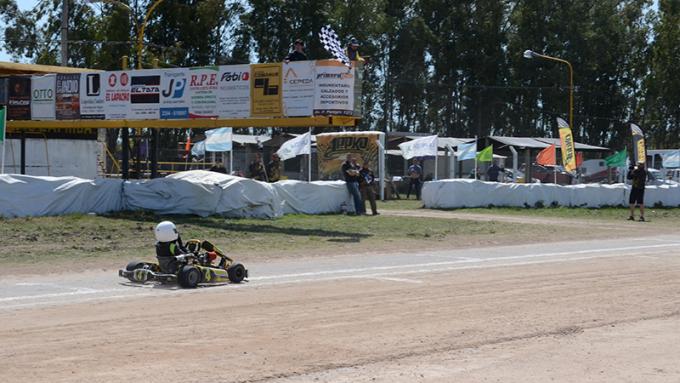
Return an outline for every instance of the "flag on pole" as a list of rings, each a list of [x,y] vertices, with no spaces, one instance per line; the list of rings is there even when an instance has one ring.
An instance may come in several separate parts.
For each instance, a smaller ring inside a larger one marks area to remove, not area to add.
[[[438,135],[428,136],[412,140],[398,145],[402,153],[402,155],[405,159],[409,159],[415,157],[433,156],[437,156],[437,151]]]
[[[583,161],[583,152],[576,152],[576,166],[579,167],[582,165]]]
[[[206,137],[205,144],[205,151],[212,152],[226,152],[232,150],[232,128],[220,128],[216,129],[209,130],[205,132]]]
[[[562,160],[564,168],[568,172],[572,172],[576,170],[576,163],[575,148],[573,136],[570,128],[568,124],[562,118],[557,118],[561,143]]]
[[[191,145],[191,130],[189,130],[187,134],[187,139],[185,144],[185,148],[184,149],[185,153],[187,153],[190,151]]]
[[[631,123],[631,131],[633,139],[633,156],[637,163],[646,163],[646,154],[645,145],[644,134],[641,128],[635,124]]]
[[[536,158],[536,163],[540,165],[556,165],[556,148],[554,144],[542,150],[538,154]]]
[[[625,167],[626,165],[627,156],[627,152],[625,149],[615,153],[612,155],[605,158],[605,162],[608,167]]]
[[[477,144],[476,140],[473,142],[458,145],[458,160],[460,161],[464,160],[475,159],[477,151]]]
[[[311,134],[308,132],[288,141],[284,142],[276,153],[282,161],[283,160],[293,158],[299,155],[306,154],[310,154],[311,140]]]
[[[491,162],[493,159],[493,145],[489,145],[489,146],[485,148],[477,154],[476,159],[480,162]]]
[[[346,66],[351,70],[351,60],[347,56],[342,48],[337,34],[330,25],[322,27],[319,33],[319,37],[321,44],[327,52],[329,52],[335,59],[339,60]]]

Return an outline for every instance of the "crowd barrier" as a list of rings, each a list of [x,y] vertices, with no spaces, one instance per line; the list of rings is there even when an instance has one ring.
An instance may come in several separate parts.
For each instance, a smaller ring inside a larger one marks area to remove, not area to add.
[[[611,206],[627,206],[630,186],[622,184],[585,184],[565,186],[539,183],[523,184],[501,183],[462,179],[449,179],[437,181],[427,182],[423,185],[422,194],[422,200],[425,208],[452,208],[497,206],[512,207],[542,207],[553,206],[597,208]],[[680,206],[680,186],[676,184],[646,186],[645,194],[645,206],[656,206],[675,207]]]

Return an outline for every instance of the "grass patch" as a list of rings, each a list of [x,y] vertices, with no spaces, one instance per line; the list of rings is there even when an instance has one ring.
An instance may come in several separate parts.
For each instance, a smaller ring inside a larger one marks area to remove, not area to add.
[[[105,216],[83,215],[6,219],[0,220],[0,236],[3,240],[3,247],[0,251],[0,263],[29,263],[57,260],[90,259],[128,260],[132,258],[150,259],[154,256],[154,241],[153,228],[160,220],[169,219],[176,223],[183,239],[199,238],[210,240],[229,253],[247,255],[252,259],[261,255],[271,257],[280,254],[306,250],[320,255],[331,254],[339,249],[361,252],[388,247],[399,248],[402,243],[419,243],[424,247],[442,241],[482,237],[489,233],[517,233],[517,228],[510,224],[412,217],[322,215],[289,215],[273,220],[247,219],[227,219],[220,217],[175,216],[162,217],[147,213],[119,213]]]
[[[557,207],[535,208],[495,207],[487,208],[470,208],[456,209],[454,211],[476,213],[541,217],[571,218],[590,219],[622,221],[629,216],[629,209],[622,207],[589,208],[579,207]],[[676,223],[680,223],[680,208],[651,208],[647,207],[645,210],[645,217],[652,222]],[[636,207],[634,216],[639,217],[639,211]]]

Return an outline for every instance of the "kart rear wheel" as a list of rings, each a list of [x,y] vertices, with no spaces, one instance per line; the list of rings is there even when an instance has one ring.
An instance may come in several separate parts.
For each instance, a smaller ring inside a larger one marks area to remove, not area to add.
[[[236,263],[232,265],[227,269],[229,280],[233,283],[238,283],[242,282],[246,275],[246,271],[245,267],[241,264],[240,263]]]
[[[128,271],[132,271],[134,270],[143,268],[145,265],[145,263],[140,261],[130,261],[126,266],[126,270]]]
[[[178,277],[178,282],[181,287],[186,288],[195,288],[201,281],[202,277],[201,272],[197,267],[193,266],[184,266],[180,271]]]

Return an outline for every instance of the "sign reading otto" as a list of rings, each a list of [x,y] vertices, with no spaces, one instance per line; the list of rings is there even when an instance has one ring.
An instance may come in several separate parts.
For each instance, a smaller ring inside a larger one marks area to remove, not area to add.
[[[321,180],[344,179],[341,168],[348,154],[352,153],[358,164],[368,163],[369,167],[377,174],[379,155],[379,147],[378,143],[382,133],[378,132],[348,132],[346,133],[329,133],[319,134],[316,136],[318,164],[319,168],[319,176]]]
[[[282,65],[279,63],[275,64],[255,64],[251,65],[251,117],[277,117],[282,116]]]

